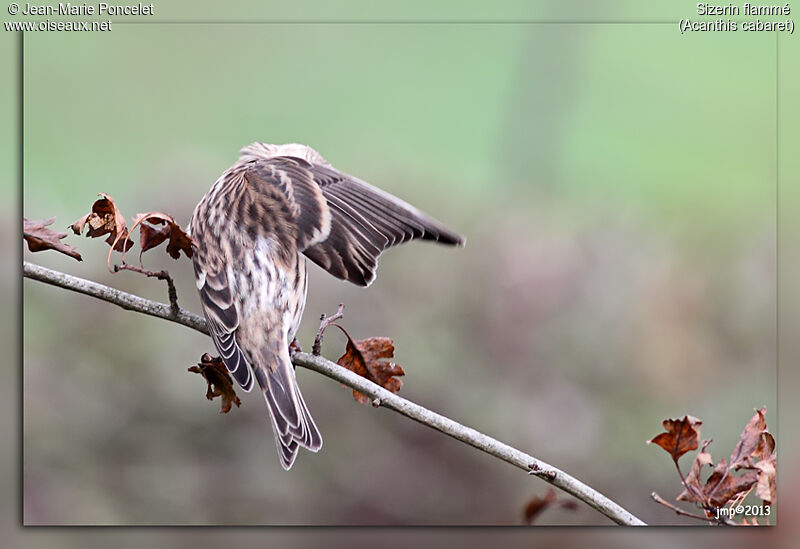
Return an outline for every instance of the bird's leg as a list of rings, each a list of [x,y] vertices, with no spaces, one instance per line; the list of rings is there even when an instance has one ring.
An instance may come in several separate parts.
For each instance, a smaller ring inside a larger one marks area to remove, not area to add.
[[[341,319],[343,315],[344,304],[339,304],[337,312],[331,316],[321,315],[320,320],[320,324],[312,349],[312,355],[319,356],[321,352],[321,347],[324,330],[335,321]]]

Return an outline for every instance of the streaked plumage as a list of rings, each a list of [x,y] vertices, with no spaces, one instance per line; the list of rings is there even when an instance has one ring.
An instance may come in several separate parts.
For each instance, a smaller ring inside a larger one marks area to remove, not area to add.
[[[190,223],[190,234],[198,246],[193,257],[197,285],[214,343],[233,378],[248,392],[257,381],[267,402],[281,464],[288,470],[295,460],[299,445],[317,452],[323,440],[299,392],[288,348],[297,332],[305,304],[307,285],[306,261],[304,255],[335,276],[365,287],[374,280],[378,257],[384,249],[417,238],[453,245],[464,245],[464,239],[409,204],[358,179],[336,170],[315,150],[299,144],[277,145],[254,143],[242,149],[239,160],[220,177],[196,207]]]

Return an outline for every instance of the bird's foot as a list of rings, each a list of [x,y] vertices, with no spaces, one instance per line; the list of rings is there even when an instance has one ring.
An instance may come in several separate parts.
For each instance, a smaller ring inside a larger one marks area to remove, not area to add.
[[[301,352],[302,352],[302,349],[299,343],[296,338],[290,343],[289,347],[289,351],[290,357],[293,357],[296,353]]]
[[[319,356],[321,352],[321,347],[324,330],[335,321],[341,319],[343,315],[344,304],[339,304],[337,312],[331,316],[321,315],[320,320],[320,324],[312,349],[312,355]]]
[[[291,361],[293,359],[295,354],[302,351],[302,349],[296,338],[289,344],[288,349]],[[293,362],[294,369],[296,370],[296,366]]]

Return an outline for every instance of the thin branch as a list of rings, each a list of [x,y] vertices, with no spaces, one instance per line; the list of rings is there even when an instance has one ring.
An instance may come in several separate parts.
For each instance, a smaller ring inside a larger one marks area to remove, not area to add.
[[[324,332],[326,328],[337,320],[342,318],[344,305],[340,303],[336,313],[330,316],[327,316],[323,313],[320,318],[320,325],[312,347],[312,354],[318,357],[321,353],[321,348]]]
[[[680,515],[695,518],[700,518],[709,522],[727,525],[736,525],[724,517],[719,515],[719,509],[711,503],[710,499],[703,491],[692,485],[689,485],[680,467],[677,459],[673,459],[676,468],[682,484],[688,493],[693,495],[697,504],[710,515],[715,515],[719,518],[704,518],[694,514],[686,512],[666,501],[653,491],[651,498],[655,501],[670,508]],[[711,494],[721,482],[719,482],[707,493]],[[705,442],[702,451],[705,451],[707,445]],[[724,473],[727,475],[728,471]]]
[[[373,405],[388,408],[498,458],[542,479],[579,499],[620,525],[646,525],[644,522],[605,496],[561,470],[513,447],[401,397],[322,357],[299,352],[293,355],[293,364],[313,370],[367,395],[373,399]],[[113,288],[29,263],[24,261],[23,268],[24,276],[59,287],[98,298],[126,309],[178,323],[208,335],[206,321],[202,317],[180,308],[177,316],[173,316],[168,305],[148,300]]]
[[[708,517],[688,512],[672,504],[660,496],[656,492],[652,492],[651,497],[654,501],[672,510],[678,515],[696,519],[701,520],[707,522],[714,522],[710,519]]]
[[[104,285],[30,263],[24,261],[23,266],[24,277],[94,297],[119,306],[125,309],[176,322],[205,334],[209,334],[205,319],[178,306],[175,314],[169,305],[142,298]]]
[[[655,492],[651,492],[651,497],[654,501],[672,510],[678,515],[696,519],[711,523],[715,523],[723,525],[733,526],[737,526],[737,524],[721,516],[718,518],[704,516],[686,511],[670,503]]]
[[[127,270],[140,273],[148,277],[154,277],[160,280],[165,280],[168,287],[168,296],[170,305],[171,319],[173,319],[177,316],[179,309],[177,294],[177,291],[173,280],[167,271],[163,270],[156,272],[146,270],[142,268],[124,263],[117,265],[115,264],[113,268],[113,272],[118,272],[122,270]]]
[[[694,496],[697,501],[701,504],[704,509],[710,509],[711,507],[710,503],[707,498],[702,492],[697,490],[694,486],[688,484],[685,476],[679,466],[678,459],[673,459],[677,471],[682,484],[686,491]],[[705,451],[705,445],[702,450]]]
[[[294,357],[294,364],[311,369],[340,382],[367,395],[380,406],[388,408],[496,457],[536,476],[574,496],[619,524],[626,525],[646,525],[642,521],[609,499],[573,477],[553,466],[484,434],[401,397],[338,365],[321,357],[298,352]]]

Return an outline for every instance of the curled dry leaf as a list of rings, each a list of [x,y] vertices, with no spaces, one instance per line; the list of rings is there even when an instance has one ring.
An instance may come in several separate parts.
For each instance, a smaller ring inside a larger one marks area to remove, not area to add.
[[[51,249],[67,255],[79,261],[83,261],[81,255],[77,252],[75,248],[60,241],[67,236],[67,233],[56,232],[46,227],[53,223],[57,218],[53,217],[47,220],[41,220],[33,221],[23,218],[23,237],[27,243],[28,249],[32,252],[36,252]]]
[[[682,419],[668,419],[663,421],[662,424],[666,432],[661,433],[647,442],[659,445],[670,454],[676,463],[680,457],[688,451],[692,451],[697,449],[700,436],[700,431],[699,427],[703,422],[692,416],[687,415]]]
[[[573,510],[577,510],[577,503],[572,500],[558,499],[555,490],[551,488],[547,490],[544,496],[533,496],[527,503],[524,510],[524,520],[526,524],[532,524],[539,515],[548,507],[557,506],[564,509]]]
[[[736,470],[742,468],[748,468],[752,466],[750,458],[760,452],[763,454],[766,444],[763,436],[766,431],[766,422],[765,418],[766,406],[761,409],[756,411],[756,413],[746,425],[731,455],[730,462],[730,468]],[[772,439],[772,444],[774,449],[774,439]]]
[[[756,495],[767,504],[770,505],[775,502],[776,496],[776,455],[772,454],[769,458],[760,461],[756,464],[757,476]]]
[[[705,450],[712,440],[703,441],[703,442],[700,452],[696,455],[689,473],[686,477],[685,482],[686,485],[684,489],[676,498],[679,501],[697,501],[697,496],[703,493],[703,488],[701,482],[701,478],[702,468],[706,465],[713,465],[713,459],[710,453]]]
[[[770,456],[774,454],[776,445],[773,435],[767,431],[764,431],[761,439],[756,449],[752,455],[754,457],[758,460],[762,460],[769,459]]]
[[[109,234],[105,241],[118,252],[125,252],[133,246],[133,241],[129,238],[125,220],[115,203],[112,197],[104,193],[98,193],[102,197],[93,203],[91,212],[76,220],[71,226],[74,233],[80,235],[86,225],[89,228],[85,236],[94,238]]]
[[[131,231],[138,225],[140,226],[140,243],[141,247],[140,258],[142,253],[159,245],[168,239],[166,251],[175,259],[179,259],[181,250],[187,257],[192,258],[194,243],[188,234],[181,229],[172,216],[162,212],[139,213],[134,217],[134,221]]]
[[[337,361],[338,364],[394,393],[399,392],[403,382],[395,376],[404,376],[403,368],[387,359],[393,358],[394,352],[393,339],[386,337],[374,337],[356,341],[338,324],[333,324],[343,331],[348,340],[345,352]],[[366,404],[370,402],[369,397],[353,389],[353,398],[358,402]]]
[[[189,367],[187,371],[201,374],[205,379],[208,386],[206,396],[207,400],[212,400],[218,396],[222,396],[220,413],[228,413],[231,409],[233,403],[238,407],[242,404],[235,392],[232,380],[222,360],[218,357],[213,357],[206,353],[202,355],[200,363],[195,366]]]

